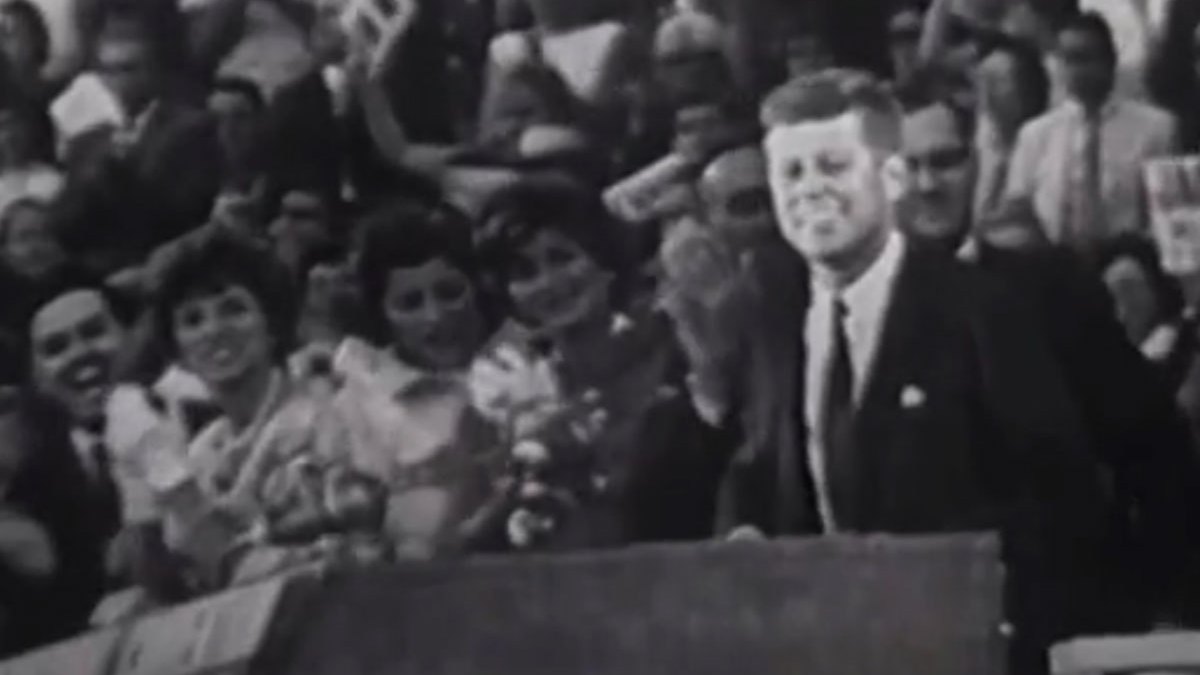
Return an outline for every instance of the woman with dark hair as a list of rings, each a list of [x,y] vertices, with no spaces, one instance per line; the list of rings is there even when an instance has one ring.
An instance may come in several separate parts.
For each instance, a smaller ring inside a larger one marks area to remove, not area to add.
[[[1103,279],[1114,300],[1116,313],[1130,341],[1137,345],[1145,357],[1158,366],[1174,390],[1178,390],[1196,353],[1195,324],[1193,319],[1184,316],[1182,291],[1174,280],[1163,270],[1158,251],[1152,242],[1138,235],[1123,235],[1113,240],[1104,250],[1100,261]]]
[[[0,64],[4,71],[0,80],[9,88],[3,95],[21,103],[41,107],[47,104],[54,93],[57,85],[46,80],[43,72],[50,57],[50,35],[46,22],[40,10],[30,0],[5,0],[0,6]]]
[[[389,491],[385,528],[399,557],[421,559],[450,555],[471,547],[473,518],[488,494],[491,452],[496,438],[489,425],[472,409],[465,373],[493,328],[493,314],[474,254],[470,222],[460,213],[444,205],[403,204],[387,207],[365,218],[357,267],[360,294],[373,344],[351,338],[341,343],[334,366],[347,383],[338,396],[345,408],[360,411],[361,429],[368,429],[386,442],[362,444],[355,458],[358,467],[381,481]]]
[[[317,542],[335,534],[340,542],[366,545],[345,550],[375,555],[383,495],[375,482],[351,469],[353,435],[331,401],[333,383],[320,372],[305,380],[290,377],[284,364],[292,344],[295,322],[294,289],[285,271],[265,251],[232,238],[215,237],[181,255],[163,279],[156,300],[158,332],[170,356],[205,383],[221,415],[189,442],[177,472],[187,476],[194,491],[185,499],[174,484],[160,499],[167,504],[169,545],[204,565],[206,583],[218,585],[257,577],[329,554]],[[202,535],[182,525],[171,538],[171,518],[180,523],[195,523],[199,513],[209,525]],[[235,552],[245,552],[245,558],[229,558]]]
[[[975,143],[980,163],[980,172],[974,203],[974,213],[977,220],[1001,205],[1011,156],[1020,130],[1024,124],[1045,112],[1048,105],[1050,90],[1049,76],[1039,54],[1030,47],[1017,41],[1004,39],[997,42],[976,69],[975,81],[977,90],[978,114]]]
[[[506,527],[508,547],[566,549],[613,546],[638,541],[704,537],[711,532],[718,457],[708,457],[702,445],[703,431],[679,385],[683,376],[682,360],[663,315],[647,310],[626,313],[622,290],[628,276],[617,234],[603,219],[601,210],[566,187],[531,185],[515,189],[490,211],[483,247],[490,275],[507,305],[509,321],[473,369],[472,386],[477,408],[501,427],[513,456],[514,475]]]

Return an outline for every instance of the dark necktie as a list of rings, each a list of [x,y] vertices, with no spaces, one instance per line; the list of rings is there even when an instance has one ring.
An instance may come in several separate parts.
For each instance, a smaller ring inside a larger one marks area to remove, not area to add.
[[[821,421],[821,430],[826,462],[826,481],[835,521],[840,529],[854,530],[858,519],[857,506],[860,497],[861,471],[853,440],[854,404],[854,375],[845,323],[847,309],[841,298],[834,300],[831,327],[831,356],[826,378]]]
[[[1084,118],[1073,163],[1071,192],[1068,199],[1067,241],[1072,246],[1086,251],[1104,234],[1105,226],[1103,222],[1101,156],[1102,151],[1101,134],[1101,119],[1087,113]]]

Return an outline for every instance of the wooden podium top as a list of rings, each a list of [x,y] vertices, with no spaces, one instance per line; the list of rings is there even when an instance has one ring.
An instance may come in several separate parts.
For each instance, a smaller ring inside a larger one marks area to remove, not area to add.
[[[965,536],[924,539],[875,538],[655,547],[603,554],[475,560],[454,565],[395,567],[336,580],[311,607],[311,619],[294,638],[292,656],[283,672],[293,675],[331,675],[350,672],[404,675],[562,675],[711,674],[900,675],[1004,674],[1006,642],[1001,633],[1003,572],[993,538]]]

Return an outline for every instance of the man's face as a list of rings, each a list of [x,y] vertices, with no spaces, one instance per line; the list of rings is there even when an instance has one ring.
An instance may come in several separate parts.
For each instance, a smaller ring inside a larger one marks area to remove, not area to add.
[[[934,105],[906,115],[902,127],[902,152],[909,176],[909,192],[905,204],[911,210],[901,222],[911,235],[939,241],[958,239],[968,226],[976,173],[970,148],[960,132],[953,114],[946,106]]]
[[[914,9],[902,11],[893,16],[889,22],[889,49],[895,76],[898,81],[906,80],[917,69],[919,39],[922,28],[922,18],[920,12]]]
[[[1099,36],[1090,31],[1078,30],[1067,30],[1060,35],[1058,47],[1066,88],[1073,97],[1085,103],[1098,104],[1107,99],[1113,88],[1115,80],[1115,63],[1113,57]]]
[[[766,162],[761,150],[755,146],[727,152],[712,162],[702,175],[699,184],[699,191],[708,223],[740,245],[751,245],[776,236],[777,229],[767,177]]]
[[[1023,98],[1023,93],[1020,81],[1020,67],[1013,55],[1009,52],[995,51],[981,62],[977,70],[975,79],[977,95],[981,110],[1006,127],[1019,125],[1027,103]]]
[[[270,226],[269,232],[278,257],[294,269],[298,269],[308,253],[328,240],[329,236],[328,223],[328,212],[321,196],[310,192],[296,190],[288,193],[282,198],[279,213]]]
[[[66,293],[42,307],[33,317],[30,328],[34,379],[41,392],[65,406],[77,423],[99,419],[103,414],[104,406],[115,381],[117,359],[124,332],[104,297],[95,290],[79,290]]]
[[[887,234],[886,205],[880,158],[866,142],[860,114],[849,112],[836,118],[775,127],[768,132],[765,142],[770,185],[778,223],[784,238],[810,262],[834,268],[853,267]]]
[[[97,69],[104,83],[128,109],[138,109],[153,98],[155,85],[155,73],[149,46],[144,39],[115,37],[100,39],[96,53]]]

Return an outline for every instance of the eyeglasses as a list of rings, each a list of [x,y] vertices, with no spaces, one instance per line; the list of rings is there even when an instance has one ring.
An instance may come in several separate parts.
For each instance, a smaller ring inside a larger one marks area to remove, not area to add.
[[[915,172],[924,169],[939,173],[957,169],[964,165],[970,157],[969,149],[961,147],[938,149],[921,155],[909,155],[905,157],[906,162],[910,171]]]

